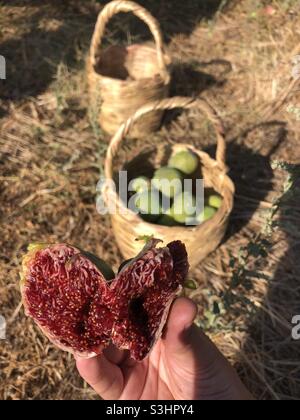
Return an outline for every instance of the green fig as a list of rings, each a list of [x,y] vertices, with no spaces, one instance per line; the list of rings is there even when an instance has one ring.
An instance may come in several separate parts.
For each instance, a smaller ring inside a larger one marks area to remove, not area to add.
[[[222,197],[216,194],[212,195],[210,195],[208,199],[208,205],[213,208],[218,209],[222,206],[223,201]]]
[[[209,206],[205,206],[203,212],[197,216],[196,221],[200,224],[206,221],[212,219],[210,218],[214,217],[217,212],[218,211],[214,208]]]
[[[146,191],[148,190],[140,192],[135,199],[135,205],[139,212],[142,218],[146,221],[151,223],[157,221],[159,217],[162,213],[160,198],[158,191]]]
[[[178,195],[174,198],[174,202],[171,210],[174,220],[179,223],[184,224],[185,224],[195,215],[196,211],[196,201],[195,197],[189,192],[187,191]]]
[[[131,189],[135,192],[139,193],[150,188],[150,180],[146,177],[141,176],[134,179],[130,182]]]
[[[195,281],[191,279],[187,279],[184,284],[184,288],[186,288],[192,290],[197,290],[198,286],[196,282]]]
[[[177,224],[177,223],[174,219],[173,215],[170,210],[167,213],[163,215],[158,219],[157,224],[168,227],[176,226]]]
[[[182,191],[182,185],[183,177],[181,172],[173,168],[163,167],[155,171],[152,183],[154,187],[160,191],[167,197],[172,198]]]
[[[170,159],[168,163],[168,166],[175,169],[179,170],[185,174],[185,175],[189,175],[195,172],[199,164],[199,160],[197,156],[193,153],[187,150],[183,150],[173,155]]]

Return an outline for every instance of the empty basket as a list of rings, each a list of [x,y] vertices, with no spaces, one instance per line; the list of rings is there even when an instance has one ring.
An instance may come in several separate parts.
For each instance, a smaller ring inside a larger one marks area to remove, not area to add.
[[[87,67],[91,111],[97,118],[103,130],[109,134],[113,135],[122,123],[135,113],[135,111],[145,104],[151,101],[167,97],[169,92],[170,76],[167,66],[169,58],[165,55],[161,31],[158,22],[146,9],[131,1],[113,1],[104,7],[98,18],[91,44]],[[121,12],[132,12],[149,26],[155,40],[155,44],[150,43],[136,44],[128,46],[116,45],[103,49],[101,45],[107,23],[114,15]],[[131,136],[136,137],[155,131],[159,128],[163,112],[158,109],[143,116],[131,132]]]

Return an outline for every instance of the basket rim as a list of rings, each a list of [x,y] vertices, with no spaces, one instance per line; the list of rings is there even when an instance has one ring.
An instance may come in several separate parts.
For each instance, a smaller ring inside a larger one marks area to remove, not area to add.
[[[162,82],[166,86],[170,84],[171,80],[171,73],[169,69],[171,63],[171,59],[168,53],[164,53],[166,63],[170,63],[166,67],[166,71],[162,74],[159,68],[157,73],[151,77],[146,77],[139,79],[125,79],[125,80],[114,77],[104,75],[95,70],[95,65],[92,61],[90,56],[88,56],[88,60],[90,64],[90,70],[97,79],[108,82],[127,86],[132,85],[143,83],[147,81],[151,81],[158,85]],[[141,48],[147,49],[152,51],[156,54],[155,45],[149,45],[141,44],[133,44],[128,46],[124,46],[124,48],[129,49],[137,45]],[[110,48],[112,46],[108,46],[103,52]]]
[[[111,139],[106,154],[104,168],[104,172],[107,179],[112,179],[112,172],[113,160],[116,155],[120,145],[128,135],[134,124],[143,116],[153,111],[164,111],[179,108],[187,109],[200,108],[200,110],[204,112],[213,125],[217,139],[217,144],[216,157],[217,165],[222,170],[227,171],[226,160],[226,141],[224,135],[224,128],[222,122],[214,109],[207,101],[200,97],[199,98],[183,97],[170,97],[170,98],[149,102],[140,108],[128,119],[120,126]]]
[[[132,13],[146,24],[149,28],[154,38],[159,67],[162,74],[168,73],[167,64],[165,61],[165,57],[163,37],[158,20],[144,7],[137,3],[131,0],[114,0],[103,7],[102,11],[99,13],[92,39],[90,49],[90,59],[92,64],[95,65],[96,52],[100,49],[106,26],[110,19],[115,15],[122,12],[125,13]]]
[[[100,74],[94,71],[95,76],[100,80],[103,82],[108,81],[106,82],[122,85],[127,87],[129,86],[140,85],[141,83],[145,83],[146,81],[155,82],[157,79],[156,85],[164,84],[162,85],[167,86],[169,85],[171,80],[171,75],[167,73],[165,78],[164,78],[159,74],[157,74],[153,77],[145,78],[137,80],[124,80],[107,76],[103,76]],[[148,87],[143,86],[144,90]]]
[[[223,209],[225,206],[223,202],[221,207],[212,218],[198,225],[188,227],[191,232],[197,230],[204,225],[213,224],[217,216],[220,215],[222,209],[226,211],[223,212],[224,218],[223,224],[227,223],[227,221],[233,209],[235,191],[235,185],[225,169],[221,171],[218,165],[218,162],[207,153],[201,150],[196,149],[193,145],[189,145],[184,143],[177,143],[171,146],[189,148],[193,150],[199,157],[203,157],[220,171],[220,175],[226,179],[226,184],[224,181],[224,188],[228,189],[230,196],[228,210]],[[111,219],[116,216],[121,217],[128,222],[129,217],[132,221],[148,227],[152,226],[159,233],[171,228],[175,232],[186,230],[188,226],[165,226],[147,222],[140,217],[140,215],[129,209],[125,205],[117,192],[112,190],[109,183],[106,183],[103,188],[103,195],[109,194],[111,198],[113,196],[118,209],[116,215],[111,215]],[[126,215],[120,213],[119,209],[122,209],[126,210]],[[155,149],[154,145],[152,149]],[[224,196],[219,192],[220,195]]]

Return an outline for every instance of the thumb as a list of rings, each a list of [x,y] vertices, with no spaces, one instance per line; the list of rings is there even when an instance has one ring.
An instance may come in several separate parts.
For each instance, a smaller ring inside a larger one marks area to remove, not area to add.
[[[194,377],[195,394],[192,399],[197,399],[200,397],[218,399],[218,397],[227,395],[229,399],[247,399],[252,398],[239,379],[235,371],[227,360],[209,338],[193,323],[197,314],[197,307],[191,300],[184,298],[179,298],[174,303],[171,310],[164,339],[165,353],[172,367],[173,371],[177,371],[178,375],[182,380],[185,374],[189,371],[188,378]]]
[[[197,307],[195,303],[189,299],[185,298],[179,298],[175,300],[171,309],[164,337],[165,345],[172,354],[174,353],[178,354],[182,353],[186,353],[191,344],[190,339],[191,331],[193,323],[197,315]]]
[[[219,362],[226,362],[226,360],[217,348],[205,334],[194,323],[197,313],[197,306],[190,299],[184,298],[179,298],[174,303],[171,310],[167,326],[165,337],[165,345],[172,356],[176,356],[176,360],[182,357],[185,362],[190,358],[197,361],[204,369],[207,365],[211,365],[214,361]]]

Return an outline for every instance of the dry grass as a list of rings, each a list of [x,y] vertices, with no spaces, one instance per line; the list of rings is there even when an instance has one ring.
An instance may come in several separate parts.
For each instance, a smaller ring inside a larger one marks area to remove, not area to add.
[[[30,241],[71,242],[98,254],[116,267],[122,259],[116,248],[108,219],[98,215],[95,208],[96,186],[102,166],[106,147],[105,138],[87,111],[84,71],[84,60],[97,12],[105,2],[53,1],[20,1],[0,2],[0,53],[8,59],[8,80],[0,83],[0,170],[1,222],[0,281],[1,313],[8,321],[8,338],[0,343],[0,399],[83,399],[96,397],[77,375],[72,358],[54,349],[40,334],[30,320],[26,319],[19,304],[18,275],[21,254]],[[145,0],[140,2],[149,7],[162,23],[174,63],[173,94],[201,94],[215,106],[225,123],[228,142],[228,161],[237,189],[236,204],[227,238],[223,245],[192,273],[201,287],[191,295],[199,304],[199,315],[201,319],[212,298],[228,286],[231,275],[229,260],[261,229],[265,211],[281,191],[284,174],[272,171],[269,160],[280,159],[300,164],[300,125],[294,114],[286,112],[287,105],[300,106],[299,86],[291,78],[292,57],[300,52],[299,1],[274,1],[262,2],[249,0],[221,2],[226,8],[220,9],[221,1],[202,2],[200,7],[194,0],[153,2]],[[253,314],[245,304],[225,316],[221,327],[210,330],[212,338],[236,366],[244,381],[258,399],[300,399],[299,363],[300,343],[291,341],[291,317],[300,313],[300,264],[299,199],[286,204],[293,211],[281,213],[283,228],[274,234],[272,249],[268,258],[259,262],[259,269],[272,280],[257,279],[248,296],[257,308]],[[183,113],[153,138],[158,140],[179,141],[188,140],[213,152],[214,148],[206,126],[196,112],[189,116]],[[119,37],[128,39],[130,19],[125,19],[126,25],[117,21],[108,34],[108,43]],[[128,142],[124,156],[131,156],[143,144],[154,139],[145,139],[134,147]],[[263,14],[261,3],[273,4],[277,12],[272,16]],[[136,31],[144,28],[136,25]]]

